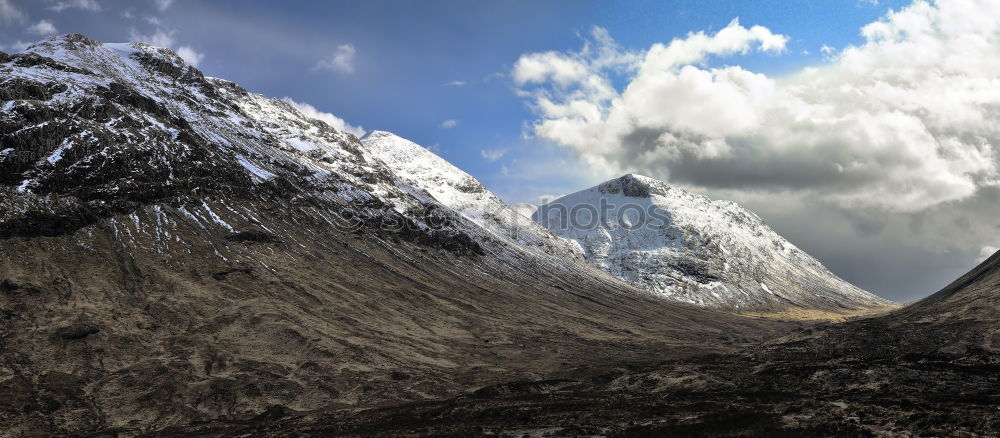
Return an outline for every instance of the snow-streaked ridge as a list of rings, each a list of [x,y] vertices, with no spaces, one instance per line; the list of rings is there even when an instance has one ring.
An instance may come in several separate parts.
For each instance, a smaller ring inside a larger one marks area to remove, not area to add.
[[[837,277],[816,260],[774,232],[755,214],[730,201],[714,201],[645,176],[630,174],[563,197],[543,206],[533,215],[534,219],[559,236],[577,243],[584,249],[587,258],[611,274],[639,287],[672,299],[704,306],[742,309],[795,307],[827,309],[839,309],[888,304],[885,300],[860,289]],[[588,221],[584,211],[598,212],[600,221]],[[565,212],[578,211],[576,223],[568,221]]]
[[[386,131],[371,131],[360,140],[367,150],[395,173],[401,182],[405,183],[416,196],[429,196],[482,227],[498,238],[518,245],[530,251],[573,258],[582,257],[582,250],[576,245],[558,238],[529,218],[513,209],[475,178],[427,149],[413,142]]]

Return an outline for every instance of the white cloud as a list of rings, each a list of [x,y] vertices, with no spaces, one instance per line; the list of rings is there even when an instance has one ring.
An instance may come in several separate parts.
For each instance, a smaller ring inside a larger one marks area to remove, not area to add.
[[[919,1],[861,29],[865,42],[835,54],[827,47],[822,51],[832,56],[826,64],[776,79],[735,66],[710,67],[709,57],[759,52],[780,53],[789,39],[760,26],[745,28],[735,20],[716,34],[697,33],[646,49],[635,63],[625,67],[627,85],[620,90],[613,87],[614,64],[606,61],[629,54],[618,49],[609,55],[592,49],[613,47],[613,42],[588,43],[582,52],[551,52],[524,54],[515,64],[510,75],[539,117],[531,127],[534,134],[568,148],[591,165],[605,170],[642,172],[699,187],[800,192],[841,208],[910,212],[969,197],[980,188],[1000,182],[995,145],[1000,144],[1000,75],[1000,3],[987,0],[944,0],[934,3]]]
[[[435,154],[440,155],[440,154],[442,150],[441,145],[436,143],[429,146],[426,146],[426,149]]]
[[[173,0],[154,0],[154,2],[156,6],[160,11],[164,11],[170,7],[173,3]]]
[[[48,9],[58,12],[68,9],[77,9],[91,11],[99,11],[102,9],[100,4],[95,0],[63,0],[57,2]]]
[[[457,126],[458,125],[458,121],[453,119],[447,119],[449,120],[444,120],[441,124],[442,129],[443,128],[452,128]]]
[[[333,54],[326,58],[321,59],[314,67],[314,70],[327,70],[337,73],[350,74],[355,71],[355,60],[356,50],[352,44],[342,44],[337,47]]]
[[[443,84],[442,85],[442,86],[461,87],[467,85],[467,82],[459,80],[454,80]]]
[[[155,32],[151,34],[140,34],[135,29],[131,29],[129,37],[131,41],[145,43],[157,47],[172,48],[176,39],[174,39],[175,30],[168,30],[159,29]]]
[[[1000,248],[993,246],[983,246],[980,250],[978,262],[984,261],[997,252]]]
[[[481,154],[483,158],[490,162],[496,161],[503,157],[508,151],[508,149],[505,148],[501,149],[491,149],[481,150]]]
[[[204,59],[205,55],[197,51],[192,47],[187,45],[179,46],[175,46],[176,42],[174,36],[177,30],[165,30],[159,27],[157,31],[151,34],[140,34],[133,28],[130,33],[130,41],[142,42],[157,47],[171,48],[186,62],[191,65],[197,67]]]
[[[9,0],[0,0],[0,23],[7,24],[24,24],[27,20],[27,16]]]
[[[11,53],[16,53],[24,51],[28,47],[33,43],[29,42],[18,40],[12,43],[4,45],[0,45],[0,50]]]
[[[330,113],[320,111],[310,104],[297,102],[290,98],[286,97],[281,100],[295,108],[305,116],[314,119],[319,120],[326,123],[337,130],[348,132],[358,137],[363,136],[366,132],[362,127],[351,125],[344,120]]]
[[[57,33],[56,27],[49,21],[43,19],[28,27],[27,32],[40,35],[49,35]]]
[[[193,66],[197,67],[204,57],[204,54],[198,52],[189,46],[181,46],[176,49],[176,53],[189,64]]]

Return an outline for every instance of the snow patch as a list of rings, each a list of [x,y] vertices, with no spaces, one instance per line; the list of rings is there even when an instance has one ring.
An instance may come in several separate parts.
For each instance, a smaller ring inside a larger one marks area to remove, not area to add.
[[[240,164],[253,175],[262,180],[268,180],[272,179],[276,177],[276,175],[260,168],[255,165],[249,161],[241,155],[237,155],[237,159]]]

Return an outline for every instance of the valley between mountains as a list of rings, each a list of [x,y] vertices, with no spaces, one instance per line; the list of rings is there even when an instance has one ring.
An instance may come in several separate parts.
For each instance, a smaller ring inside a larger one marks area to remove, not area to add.
[[[492,193],[481,182],[421,146],[383,130],[357,137],[304,114],[293,102],[255,94],[230,81],[205,76],[170,50],[142,44],[108,44],[80,35],[62,35],[39,42],[21,53],[0,56],[0,436],[427,436],[755,436],[912,436],[963,431],[970,435],[998,435],[1000,256],[995,255],[939,293],[903,308],[849,284],[769,228],[758,216],[734,203],[705,198],[645,176],[629,174],[553,201],[526,216]]]

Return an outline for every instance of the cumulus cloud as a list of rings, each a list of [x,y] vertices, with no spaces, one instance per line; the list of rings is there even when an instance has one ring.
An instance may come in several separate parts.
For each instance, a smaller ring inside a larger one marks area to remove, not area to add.
[[[100,4],[95,0],[63,0],[57,2],[48,8],[58,13],[59,12],[69,9],[77,9],[89,11],[99,11],[102,9]]]
[[[490,162],[496,161],[503,157],[509,150],[505,148],[500,149],[491,149],[481,150],[481,154],[483,158]]]
[[[24,24],[27,20],[27,16],[9,0],[0,0],[0,22],[6,25],[15,24]]]
[[[28,27],[28,32],[39,35],[49,35],[57,33],[57,29],[50,21],[46,20],[41,20]]]
[[[458,125],[458,121],[453,119],[447,119],[449,120],[445,120],[441,123],[441,127],[446,129],[455,127]]]
[[[737,19],[716,33],[695,32],[636,54],[623,51],[601,30],[578,52],[525,53],[514,65],[510,76],[539,117],[531,126],[532,133],[569,149],[593,166],[604,169],[639,171],[696,187],[802,193],[841,208],[901,212],[913,212],[971,197],[981,187],[996,185],[999,179],[995,146],[1000,139],[1000,56],[1000,3],[987,0],[943,0],[934,3],[919,1],[862,28],[863,43],[836,52],[828,48],[829,62],[777,79],[736,66],[710,66],[714,58],[759,52],[777,54],[784,51],[788,38],[761,26],[744,27]],[[613,87],[616,73],[628,83],[621,90]]]
[[[318,61],[313,70],[325,70],[337,73],[350,74],[355,71],[355,60],[356,50],[352,44],[343,44],[338,46],[334,52],[329,56]]]
[[[196,51],[189,46],[181,46],[176,49],[176,53],[189,64],[197,67],[204,57],[204,54]]]
[[[348,132],[358,137],[363,136],[366,132],[362,127],[349,124],[345,120],[330,113],[320,111],[310,104],[297,102],[290,98],[286,97],[282,100],[298,110],[304,116],[324,122],[337,130]]]

